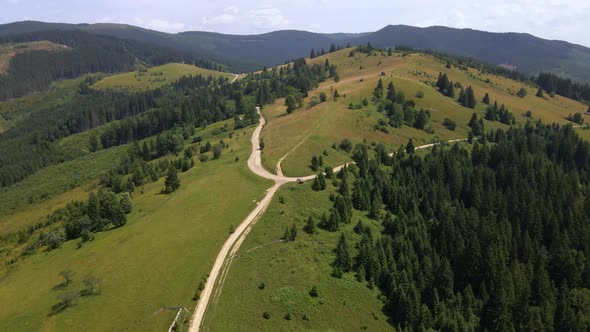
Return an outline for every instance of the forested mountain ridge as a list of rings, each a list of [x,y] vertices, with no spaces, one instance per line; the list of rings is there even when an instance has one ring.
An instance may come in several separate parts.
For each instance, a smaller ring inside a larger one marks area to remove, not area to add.
[[[96,72],[111,73],[129,71],[138,63],[157,65],[172,62],[182,62],[194,64],[208,68],[218,68],[217,64],[190,53],[130,40],[124,40],[112,37],[93,34],[77,30],[66,31],[55,30],[51,31],[39,31],[0,37],[0,43],[20,43],[46,40],[66,47],[62,52],[51,52],[38,50],[19,53],[10,59],[9,65],[5,75],[0,75],[0,100],[22,96],[34,91],[40,91],[46,88],[52,81],[77,77],[83,74]]]
[[[309,55],[311,48],[319,51],[323,48],[327,50],[333,42],[338,45],[360,45],[369,42],[378,47],[393,47],[401,45],[421,49],[473,57],[497,65],[508,65],[528,74],[537,74],[542,71],[550,71],[579,81],[590,82],[590,48],[562,41],[547,40],[523,33],[494,33],[469,29],[459,29],[436,26],[423,28],[401,25],[389,25],[378,31],[358,34],[326,34],[292,30],[278,31],[257,35],[231,35],[196,31],[171,34],[120,24],[66,24],[25,21],[0,25],[0,35],[51,29],[84,30],[94,33],[141,41],[217,57],[232,62],[236,71],[248,71],[283,63],[287,60]]]

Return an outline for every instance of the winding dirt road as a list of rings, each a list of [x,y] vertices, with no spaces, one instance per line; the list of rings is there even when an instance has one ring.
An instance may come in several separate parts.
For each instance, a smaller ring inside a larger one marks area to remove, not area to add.
[[[227,239],[223,245],[215,261],[199,300],[195,309],[189,328],[189,332],[196,332],[200,330],[208,305],[211,301],[215,285],[220,275],[224,276],[231,261],[225,258],[235,255],[250,230],[250,226],[254,224],[266,210],[274,195],[281,186],[286,183],[295,182],[299,180],[307,181],[316,178],[315,174],[303,177],[288,177],[283,175],[281,169],[281,162],[286,156],[280,159],[277,165],[277,175],[271,173],[262,166],[261,157],[261,149],[259,148],[260,134],[265,124],[265,120],[260,113],[260,108],[256,107],[259,118],[259,123],[253,132],[251,140],[252,146],[252,151],[247,163],[250,170],[257,175],[263,178],[275,181],[274,185],[266,191],[264,198],[259,202],[254,210],[250,213]],[[416,147],[416,149],[422,149],[434,146],[439,143],[432,143]],[[334,173],[339,171],[351,162],[334,168]],[[449,140],[448,142],[453,142],[465,140],[465,139]],[[237,74],[234,81],[238,78]]]

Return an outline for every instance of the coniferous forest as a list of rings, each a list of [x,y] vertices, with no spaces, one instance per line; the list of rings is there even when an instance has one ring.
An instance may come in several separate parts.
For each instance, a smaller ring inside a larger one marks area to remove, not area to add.
[[[590,176],[589,144],[581,140],[570,126],[528,124],[524,128],[492,131],[480,142],[475,144],[471,153],[456,145],[449,147],[436,147],[424,158],[416,156],[411,149],[401,150],[391,158],[380,147],[375,148],[377,158],[369,158],[366,146],[358,144],[353,153],[357,166],[339,173],[340,186],[331,212],[323,217],[318,226],[330,231],[338,231],[340,223],[354,222],[350,217],[352,208],[367,212],[369,217],[382,221],[383,231],[377,234],[360,222],[353,230],[363,236],[358,243],[348,243],[344,233],[336,247],[333,276],[340,277],[345,273],[354,273],[358,281],[379,289],[385,298],[384,310],[391,318],[395,326],[405,330],[487,330],[491,331],[536,330],[587,331],[590,326],[590,224],[586,221],[590,210],[589,190]]]
[[[220,69],[219,65],[195,55],[161,47],[138,42],[91,34],[80,31],[41,31],[37,32],[7,36],[0,39],[0,43],[12,42],[17,43],[47,40],[63,46],[63,50],[57,51],[34,51],[17,54],[12,58],[6,75],[0,75],[0,100],[23,96],[29,93],[46,89],[52,81],[63,79],[74,78],[87,73],[114,73],[132,70],[137,61],[152,65],[158,65],[171,62],[182,62],[194,64],[205,68]]]

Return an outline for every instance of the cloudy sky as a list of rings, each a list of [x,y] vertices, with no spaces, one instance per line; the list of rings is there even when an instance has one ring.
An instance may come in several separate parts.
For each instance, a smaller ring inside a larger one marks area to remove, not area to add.
[[[24,20],[35,20],[55,22],[84,23],[106,22],[127,23],[161,31],[174,32],[193,30],[202,30],[238,34],[251,34],[283,29],[297,29],[318,32],[363,32],[377,30],[388,24],[404,24],[418,26],[442,25],[460,28],[470,28],[499,32],[513,31],[530,33],[548,39],[559,39],[590,46],[590,20],[586,17],[590,10],[590,1],[584,0],[478,0],[411,0],[243,0],[98,0],[0,0],[0,23]]]

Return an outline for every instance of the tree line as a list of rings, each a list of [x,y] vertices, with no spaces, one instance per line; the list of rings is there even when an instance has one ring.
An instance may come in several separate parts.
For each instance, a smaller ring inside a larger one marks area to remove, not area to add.
[[[138,60],[151,65],[158,65],[171,62],[181,62],[195,64],[206,68],[219,69],[218,65],[196,56],[174,50],[133,41],[118,39],[113,37],[91,34],[81,31],[43,31],[7,36],[0,39],[0,43],[12,42],[17,43],[47,40],[64,46],[64,49],[56,51],[34,51],[19,53],[11,59],[6,74],[0,76],[0,100],[23,96],[35,91],[40,91],[46,89],[50,83],[56,80],[74,78],[84,74],[97,72],[110,73],[129,71],[134,67]]]

